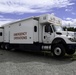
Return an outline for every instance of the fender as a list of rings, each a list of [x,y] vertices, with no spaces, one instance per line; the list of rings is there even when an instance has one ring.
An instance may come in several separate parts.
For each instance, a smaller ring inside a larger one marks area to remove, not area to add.
[[[63,45],[67,50],[67,45],[64,39],[63,39],[59,37],[55,38],[52,42],[51,46],[51,50],[52,52],[52,47],[56,44],[63,44]]]
[[[62,38],[59,37],[55,38],[52,42],[52,44],[58,44],[59,43],[66,44],[65,40]]]

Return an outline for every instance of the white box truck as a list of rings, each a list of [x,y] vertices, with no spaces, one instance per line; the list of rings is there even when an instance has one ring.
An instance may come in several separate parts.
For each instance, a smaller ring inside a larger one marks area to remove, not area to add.
[[[33,17],[25,19],[10,23],[6,24],[0,28],[0,47],[3,49],[14,49],[12,48],[17,49],[19,49],[27,51],[33,51],[37,52],[48,51],[52,52],[54,56],[59,57],[61,57],[65,55],[65,53],[69,54],[70,55],[75,53],[75,50],[76,40],[74,36],[75,36],[75,33],[73,32],[64,31],[62,27],[61,19],[57,17],[52,14],[43,14],[45,15],[36,16],[38,17]]]

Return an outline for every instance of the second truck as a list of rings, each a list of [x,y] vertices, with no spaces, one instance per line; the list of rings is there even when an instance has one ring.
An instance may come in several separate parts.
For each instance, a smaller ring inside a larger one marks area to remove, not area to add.
[[[61,19],[57,17],[52,14],[46,14],[38,16],[25,19],[10,23],[6,24],[1,27],[0,28],[0,47],[3,49],[7,49],[5,50],[12,49],[19,49],[27,51],[33,51],[38,52],[47,51],[51,52],[54,56],[59,57],[61,57],[65,55],[66,52],[67,54],[71,55],[75,53],[76,43],[76,39],[75,37],[76,33],[67,31],[64,31],[62,27]]]

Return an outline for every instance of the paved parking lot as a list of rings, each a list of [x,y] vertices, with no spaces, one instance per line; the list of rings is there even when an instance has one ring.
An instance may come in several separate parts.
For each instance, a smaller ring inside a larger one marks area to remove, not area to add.
[[[76,62],[75,60],[71,60],[71,57],[65,57],[62,59],[57,59],[51,56],[52,55],[48,56],[50,55],[46,56],[48,55],[45,56],[42,54],[29,53],[21,51],[11,52],[13,51],[0,50],[0,75],[76,75]]]

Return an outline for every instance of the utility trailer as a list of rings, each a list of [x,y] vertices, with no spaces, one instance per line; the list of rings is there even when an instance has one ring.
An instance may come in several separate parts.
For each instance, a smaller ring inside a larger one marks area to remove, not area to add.
[[[54,56],[59,57],[61,57],[65,55],[66,52],[67,54],[71,55],[75,53],[76,38],[73,36],[75,36],[74,32],[64,31],[62,27],[61,19],[52,14],[45,14],[43,15],[38,16],[25,19],[10,23],[6,24],[0,28],[0,33],[2,33],[2,36],[0,36],[0,40],[2,39],[2,41],[0,41],[0,46],[3,49],[7,49],[5,50],[12,49],[19,49],[27,51],[33,51],[38,52],[47,51],[52,52]],[[72,32],[72,36],[71,34]]]

